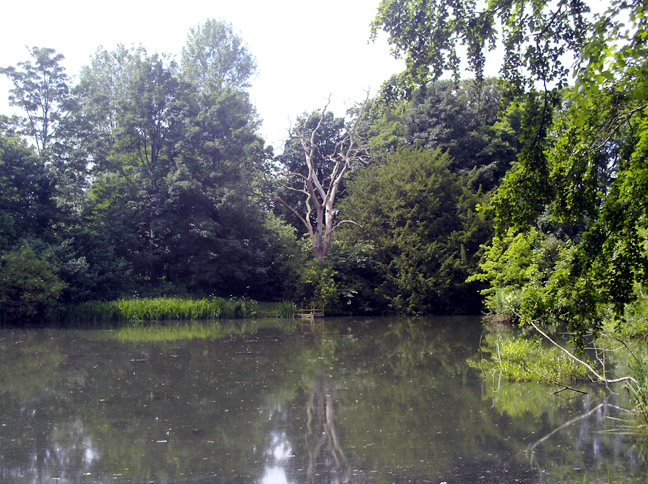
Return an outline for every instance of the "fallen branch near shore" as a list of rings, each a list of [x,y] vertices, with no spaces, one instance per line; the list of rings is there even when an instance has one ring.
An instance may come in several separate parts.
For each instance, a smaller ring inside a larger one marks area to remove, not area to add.
[[[617,383],[627,381],[631,381],[636,384],[638,384],[637,380],[631,376],[627,376],[615,379],[609,379],[599,374],[591,365],[575,356],[568,350],[556,342],[548,335],[539,328],[533,321],[529,319],[528,322],[544,337],[575,361],[583,365],[600,381],[607,384]]]

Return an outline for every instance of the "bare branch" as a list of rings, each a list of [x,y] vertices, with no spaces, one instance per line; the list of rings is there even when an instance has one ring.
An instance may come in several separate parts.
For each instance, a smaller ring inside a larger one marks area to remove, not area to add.
[[[297,172],[287,172],[280,174],[287,177],[297,177],[303,179],[305,182],[308,181],[308,178],[302,174]]]
[[[326,118],[330,101],[330,95],[327,102],[321,111],[313,113],[296,128],[291,129],[291,136],[302,149],[305,162],[306,174],[290,172],[283,175],[304,181],[304,189],[284,185],[286,189],[307,195],[305,215],[298,214],[296,210],[279,198],[277,200],[292,211],[307,228],[315,251],[315,257],[320,259],[326,256],[334,232],[343,224],[350,223],[364,229],[361,225],[351,220],[345,220],[336,224],[335,200],[345,175],[354,163],[362,159],[361,152],[356,146],[355,134],[367,102],[366,100],[353,124],[345,123],[343,132],[337,134],[341,139],[336,140],[332,153],[324,153],[319,145],[318,137],[326,126]],[[328,163],[317,167],[317,161],[324,156]],[[321,173],[324,168],[330,169],[329,173]],[[314,119],[319,114],[318,123],[313,123]],[[314,124],[314,128],[308,129]]]
[[[616,379],[609,379],[599,374],[591,365],[575,356],[569,351],[556,342],[548,335],[539,328],[531,319],[524,320],[532,325],[539,333],[555,346],[565,353],[569,357],[585,367],[600,381],[607,384],[623,382],[624,381],[631,381],[637,384],[637,380],[631,376],[628,376]],[[519,313],[517,317],[520,317]]]
[[[336,231],[342,224],[351,224],[356,226],[363,230],[366,230],[365,226],[362,225],[352,220],[344,220],[340,221],[333,227],[331,231],[332,233]]]
[[[291,205],[284,201],[281,197],[277,196],[273,196],[271,199],[279,202],[293,213],[304,225],[307,229],[310,237],[313,238],[314,234],[312,224],[305,218],[295,209]]]

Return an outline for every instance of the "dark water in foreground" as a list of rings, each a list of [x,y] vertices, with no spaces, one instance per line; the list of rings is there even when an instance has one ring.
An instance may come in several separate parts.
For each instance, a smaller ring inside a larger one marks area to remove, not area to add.
[[[479,369],[479,345],[485,341],[477,318],[434,318],[422,320],[390,319],[331,319],[316,327],[275,328],[278,322],[249,321],[223,328],[195,325],[171,331],[142,331],[0,330],[0,482],[5,483],[351,483],[648,483],[648,465],[640,443],[622,432],[628,415],[618,407],[628,406],[623,394],[615,395],[598,386],[579,386],[587,395],[564,392],[566,399],[551,394],[555,387],[508,383]]]

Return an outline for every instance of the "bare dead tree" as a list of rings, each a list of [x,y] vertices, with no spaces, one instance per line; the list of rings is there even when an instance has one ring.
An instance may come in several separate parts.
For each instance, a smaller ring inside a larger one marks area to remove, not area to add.
[[[358,146],[357,135],[358,124],[362,116],[366,102],[362,106],[354,121],[347,127],[346,132],[336,145],[334,153],[326,156],[332,167],[328,174],[320,174],[315,160],[318,152],[317,135],[322,126],[330,100],[322,109],[318,124],[312,129],[308,129],[310,119],[291,130],[291,137],[297,140],[303,151],[306,173],[292,172],[283,173],[282,188],[304,194],[305,201],[305,213],[301,213],[279,196],[271,197],[291,211],[304,224],[314,249],[315,258],[320,260],[326,258],[334,232],[343,224],[361,225],[351,220],[335,220],[337,212],[335,203],[345,176],[353,166],[364,161],[364,151]]]

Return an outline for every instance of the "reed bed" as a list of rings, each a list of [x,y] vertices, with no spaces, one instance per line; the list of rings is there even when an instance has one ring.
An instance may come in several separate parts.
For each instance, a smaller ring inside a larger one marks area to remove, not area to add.
[[[114,301],[91,301],[69,307],[65,311],[62,318],[66,323],[89,324],[96,324],[104,322],[126,322],[135,323],[159,321],[201,320],[214,321],[221,319],[248,318],[256,317],[256,302],[245,299],[208,298],[198,299],[167,297],[154,298],[121,299]]]

